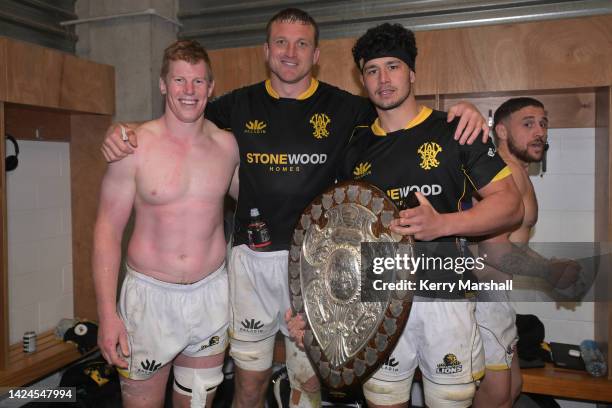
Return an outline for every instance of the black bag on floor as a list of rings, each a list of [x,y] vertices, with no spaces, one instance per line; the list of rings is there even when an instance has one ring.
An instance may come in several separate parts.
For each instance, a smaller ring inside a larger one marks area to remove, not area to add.
[[[121,407],[121,392],[118,374],[115,368],[109,365],[102,358],[97,358],[76,365],[69,368],[63,375],[59,385],[61,387],[76,387],[76,394],[77,404],[71,406],[78,406],[96,408],[108,408]]]
[[[526,315],[516,314],[516,323],[519,340],[517,344],[517,352],[521,368],[540,367],[544,366],[544,362],[551,362],[550,353],[541,346],[544,341],[545,335],[544,325],[536,315]]]

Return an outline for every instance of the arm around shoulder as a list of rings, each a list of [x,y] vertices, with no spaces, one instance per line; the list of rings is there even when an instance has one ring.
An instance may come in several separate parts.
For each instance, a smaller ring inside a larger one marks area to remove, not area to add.
[[[135,123],[113,123],[107,130],[101,149],[106,161],[110,163],[115,161],[119,161],[128,155],[134,153],[134,150],[137,146],[137,139],[136,134],[134,131],[141,123],[133,122]]]
[[[480,202],[469,210],[456,213],[446,214],[449,218],[448,224],[451,229],[449,235],[477,236],[497,234],[514,227],[522,221],[524,214],[524,208],[521,196],[512,177],[509,175],[498,180],[491,182],[477,191],[482,198]]]

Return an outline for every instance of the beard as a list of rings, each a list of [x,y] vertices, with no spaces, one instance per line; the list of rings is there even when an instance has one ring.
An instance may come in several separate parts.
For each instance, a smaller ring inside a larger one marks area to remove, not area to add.
[[[508,147],[510,152],[516,157],[520,160],[526,163],[536,163],[542,161],[545,153],[544,146],[545,141],[541,141],[543,146],[541,152],[534,154],[529,152],[529,144],[525,149],[521,149],[515,145],[513,139],[510,137],[508,140]]]
[[[404,95],[399,97],[398,100],[389,103],[384,105],[373,101],[372,102],[375,106],[377,108],[385,111],[394,109],[402,105],[407,98],[411,95],[412,89],[411,84],[409,84],[408,92]]]

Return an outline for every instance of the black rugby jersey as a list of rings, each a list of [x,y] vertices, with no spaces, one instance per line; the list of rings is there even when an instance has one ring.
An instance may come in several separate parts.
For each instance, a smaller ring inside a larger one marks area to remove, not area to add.
[[[423,106],[416,117],[407,124],[405,128],[388,134],[378,125],[378,118],[371,127],[359,129],[351,140],[341,169],[340,178],[361,180],[371,183],[384,191],[399,208],[406,208],[405,201],[410,191],[420,191],[440,214],[461,211],[462,202],[471,197],[473,192],[493,181],[510,175],[509,169],[497,153],[492,143],[485,144],[477,140],[473,145],[460,145],[453,137],[458,120],[447,124],[447,114]],[[440,237],[433,242],[448,242],[440,245],[424,245],[417,248],[428,256],[454,258],[470,255],[458,237]],[[427,271],[427,278],[433,281],[451,281],[472,276],[468,270],[466,277],[451,271],[434,270]],[[425,296],[465,296],[464,290],[451,293],[418,293]]]
[[[378,118],[370,127],[358,129],[353,138],[346,153],[341,172],[341,178],[345,179],[352,178],[369,182],[386,192],[389,198],[400,208],[405,208],[404,202],[410,191],[420,191],[438,212],[445,213],[461,211],[461,200],[471,196],[474,191],[483,187],[493,180],[502,178],[510,174],[509,169],[496,152],[494,145],[490,141],[486,144],[477,141],[471,145],[460,145],[453,137],[458,120],[447,124],[447,113],[422,107],[416,117],[402,129],[388,134],[378,125]]]
[[[311,201],[334,182],[342,155],[356,125],[367,125],[374,119],[375,113],[369,101],[322,82],[312,79],[309,89],[297,99],[280,98],[271,86],[269,80],[233,91],[210,102],[206,110],[206,116],[218,126],[232,131],[237,140],[240,153],[239,184],[239,196],[235,219],[234,245],[247,243],[246,229],[249,221],[249,209],[257,207],[271,232],[272,250],[288,249],[294,228],[300,214]]]

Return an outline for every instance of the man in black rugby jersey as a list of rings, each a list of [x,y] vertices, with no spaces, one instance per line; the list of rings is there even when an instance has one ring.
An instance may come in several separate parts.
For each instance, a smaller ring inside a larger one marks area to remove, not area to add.
[[[287,253],[293,228],[301,212],[314,197],[335,181],[337,166],[355,126],[371,124],[374,114],[370,102],[312,78],[312,68],[318,59],[318,27],[310,15],[298,9],[286,9],[278,13],[269,21],[264,51],[271,78],[263,82],[233,91],[207,104],[206,117],[222,128],[231,129],[238,141],[241,161],[239,172],[239,197],[236,211],[233,247],[228,264],[230,276],[230,295],[233,319],[230,323],[231,354],[236,364],[236,407],[261,407],[270,373],[275,335],[279,329],[287,336],[283,313],[289,306],[287,275]],[[303,352],[287,341],[288,367],[293,391],[291,399],[294,406],[318,406],[318,382],[310,377],[312,371]],[[248,248],[246,231],[250,208],[258,208],[271,231],[272,244],[267,252],[255,252]],[[122,140],[118,126],[111,129],[102,149],[107,161],[115,160],[133,151],[135,140],[131,135],[129,144]],[[473,140],[485,123],[472,105],[458,105],[452,111],[469,119],[464,133]]]
[[[402,209],[410,191],[415,191],[420,206],[400,211],[400,217],[392,222],[392,231],[412,236],[421,241],[435,241],[456,259],[462,255],[457,244],[460,237],[495,233],[514,225],[522,220],[523,210],[521,199],[508,167],[496,153],[493,144],[478,143],[463,146],[452,141],[457,122],[448,123],[444,112],[435,111],[417,104],[414,93],[415,67],[417,52],[414,34],[400,25],[383,24],[369,30],[358,39],[353,49],[353,56],[361,74],[364,86],[379,115],[371,126],[357,130],[351,141],[342,170],[343,177],[363,180],[378,186]],[[393,366],[384,364],[362,387],[370,407],[404,407],[408,405],[410,386],[416,367],[420,367],[423,377],[426,405],[432,407],[470,407],[475,390],[475,381],[484,374],[484,362],[482,344],[474,316],[475,304],[468,301],[443,301],[415,297],[407,325],[388,361],[393,361]],[[482,198],[481,203],[468,211],[460,211],[461,198],[476,190]],[[303,333],[298,318],[289,322],[291,336],[299,340]],[[456,271],[447,271],[448,278],[457,279]],[[435,271],[438,277],[443,271]]]
[[[367,174],[352,173],[354,177],[373,183],[385,192],[400,206],[406,191],[414,189],[420,205],[416,208],[401,210],[399,219],[392,221],[391,230],[424,241],[455,242],[459,237],[491,234],[519,223],[523,214],[522,201],[506,165],[496,153],[492,144],[477,143],[463,147],[452,141],[456,123],[447,123],[446,114],[418,105],[413,92],[417,51],[414,34],[400,25],[383,24],[369,30],[355,43],[353,56],[361,72],[364,86],[379,116],[372,126],[355,135],[355,146],[363,147],[351,167],[362,168],[361,163],[370,164]],[[375,407],[407,404],[408,390],[415,368],[419,366],[422,373],[427,406],[469,407],[475,390],[474,380],[482,375],[484,360],[472,302],[417,302],[413,304],[408,323],[392,355],[400,362],[398,370],[390,371],[383,366],[364,386],[366,397]],[[476,190],[482,198],[480,204],[467,211],[459,211],[459,202],[467,190]],[[399,398],[393,398],[396,388]]]

